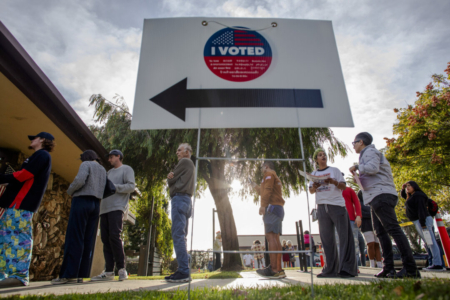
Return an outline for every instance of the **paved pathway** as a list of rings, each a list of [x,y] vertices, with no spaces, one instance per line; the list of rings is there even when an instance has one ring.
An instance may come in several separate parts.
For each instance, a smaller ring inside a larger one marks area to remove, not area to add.
[[[84,293],[113,292],[131,290],[135,291],[148,290],[153,290],[168,291],[180,289],[187,289],[188,283],[178,284],[165,282],[164,280],[128,280],[121,282],[116,281],[98,282],[85,282],[81,284],[66,284],[53,286],[48,282],[33,282],[27,287],[20,287],[4,289],[0,289],[0,297],[4,297],[12,295],[36,295],[53,294],[58,295],[76,293]],[[244,289],[249,288],[262,287],[297,285],[310,285],[311,281],[311,274],[291,270],[286,271],[287,277],[283,279],[275,280],[260,277],[254,272],[245,272],[241,273],[243,278],[235,279],[196,279],[191,282],[191,288],[217,287],[226,288],[239,288]],[[320,274],[320,269],[315,269],[314,272],[314,284],[331,284],[335,283],[356,284],[367,283],[375,280],[373,275],[381,270],[377,269],[361,268],[361,272],[358,277],[349,279],[331,278],[317,278],[315,275]],[[450,271],[445,272],[422,272],[422,278],[445,278],[450,279]]]

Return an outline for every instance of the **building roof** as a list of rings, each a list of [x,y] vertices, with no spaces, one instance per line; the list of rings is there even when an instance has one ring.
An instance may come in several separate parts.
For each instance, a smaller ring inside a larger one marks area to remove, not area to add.
[[[54,135],[57,146],[52,155],[52,170],[67,180],[71,182],[77,173],[80,164],[79,155],[87,149],[92,149],[99,155],[106,167],[108,163],[106,159],[107,151],[96,138],[53,84],[5,26],[0,21],[0,91],[0,129],[0,147],[19,150],[27,155],[31,155],[32,151],[28,149],[29,141],[26,135],[34,135],[42,131],[49,132]]]

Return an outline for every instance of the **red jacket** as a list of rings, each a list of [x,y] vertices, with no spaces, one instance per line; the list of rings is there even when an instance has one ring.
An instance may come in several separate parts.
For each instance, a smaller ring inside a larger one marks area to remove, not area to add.
[[[358,216],[362,217],[361,206],[358,198],[355,192],[352,188],[348,187],[346,187],[346,188],[342,193],[343,196],[345,200],[346,207],[349,217],[350,221],[355,221],[356,217],[357,216]]]

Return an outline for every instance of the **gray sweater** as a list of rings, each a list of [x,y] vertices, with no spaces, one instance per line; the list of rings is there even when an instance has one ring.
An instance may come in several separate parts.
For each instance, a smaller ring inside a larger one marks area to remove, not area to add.
[[[109,197],[102,200],[100,206],[100,214],[103,214],[118,210],[125,211],[128,207],[128,203],[130,195],[135,189],[135,178],[134,171],[129,165],[123,165],[118,168],[113,168],[107,172],[107,176],[110,181],[115,184],[116,189],[116,193]]]
[[[178,163],[173,172],[175,176],[171,179],[167,180],[169,185],[170,195],[172,197],[177,193],[184,193],[188,194],[192,197],[194,190],[194,186],[195,166],[190,158],[182,158]]]
[[[79,171],[74,180],[68,188],[67,193],[73,197],[80,196],[94,196],[99,199],[102,199],[106,183],[106,172],[105,168],[95,161],[86,161],[81,163]]]
[[[359,166],[360,180],[363,187],[364,188],[363,195],[364,204],[367,205],[377,196],[381,194],[387,194],[398,195],[396,189],[394,182],[391,168],[389,163],[382,153],[376,149],[374,144],[369,145],[361,151],[359,159]]]

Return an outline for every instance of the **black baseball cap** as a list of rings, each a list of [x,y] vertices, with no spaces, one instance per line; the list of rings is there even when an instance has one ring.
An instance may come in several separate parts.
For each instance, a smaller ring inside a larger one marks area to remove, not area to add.
[[[36,135],[28,135],[28,137],[30,141],[35,139],[36,137],[48,139],[47,140],[53,141],[54,139],[53,135],[49,134],[51,133],[43,132],[41,132]]]
[[[113,155],[118,155],[122,158],[123,158],[123,154],[120,150],[114,149],[115,150],[111,150],[108,155],[108,156]]]

